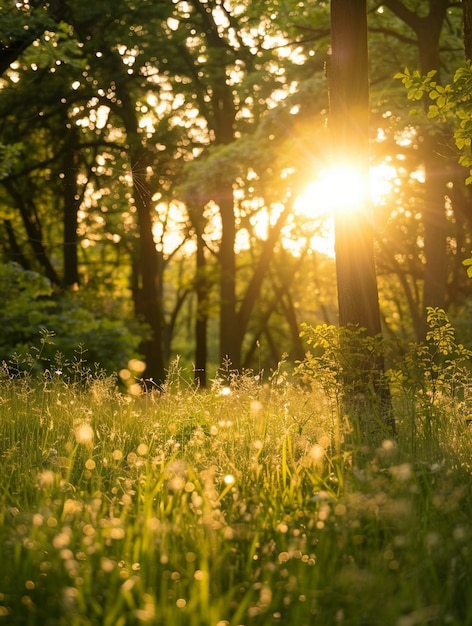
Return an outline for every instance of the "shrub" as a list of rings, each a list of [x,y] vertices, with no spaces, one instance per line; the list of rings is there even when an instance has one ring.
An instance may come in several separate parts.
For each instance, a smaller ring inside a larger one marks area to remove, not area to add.
[[[19,368],[47,369],[54,363],[59,362],[63,365],[79,359],[82,363],[92,365],[99,362],[101,368],[110,373],[126,366],[130,358],[137,356],[138,346],[147,329],[127,318],[123,302],[117,300],[111,305],[95,294],[92,306],[87,300],[87,295],[76,292],[55,293],[47,279],[35,272],[26,270],[15,264],[0,264],[0,291],[3,295],[4,304],[0,312],[0,359],[14,364]]]

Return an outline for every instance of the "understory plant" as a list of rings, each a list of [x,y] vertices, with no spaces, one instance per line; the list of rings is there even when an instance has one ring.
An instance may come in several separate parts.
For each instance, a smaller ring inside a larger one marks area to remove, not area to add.
[[[165,385],[136,397],[118,392],[113,378],[84,372],[85,385],[66,380],[59,369],[37,377],[14,375],[4,366],[0,383],[0,606],[0,625],[58,626],[169,626],[352,625],[460,625],[472,623],[469,583],[472,572],[472,488],[470,454],[471,432],[466,423],[468,355],[456,341],[444,312],[429,310],[430,332],[426,346],[411,346],[406,358],[388,372],[398,430],[396,438],[387,438],[358,454],[348,421],[338,418],[336,400],[346,361],[337,362],[325,328],[323,348],[308,356],[302,384],[277,371],[270,379],[249,373],[218,378],[208,391],[197,390],[176,362]]]
[[[388,388],[395,421],[401,424],[400,437],[408,431],[408,445],[415,447],[426,441],[428,446],[435,445],[444,434],[444,417],[448,425],[450,418],[457,420],[463,425],[467,423],[470,412],[470,376],[472,361],[472,352],[456,340],[455,331],[443,309],[428,307],[427,312],[428,329],[425,341],[401,346],[395,345],[379,336],[375,337],[367,336],[362,329],[355,327],[340,328],[333,325],[303,326],[302,334],[310,348],[303,362],[299,363],[296,372],[303,382],[321,388],[327,397],[331,415],[337,431],[345,433],[354,427],[356,414],[348,409],[356,406],[355,400],[362,393],[362,411],[371,406],[371,418],[376,419],[375,408],[382,400],[378,390]],[[379,368],[366,369],[365,362],[377,363],[379,359],[389,366],[379,374]],[[358,442],[369,443],[365,433],[357,431],[354,435]]]

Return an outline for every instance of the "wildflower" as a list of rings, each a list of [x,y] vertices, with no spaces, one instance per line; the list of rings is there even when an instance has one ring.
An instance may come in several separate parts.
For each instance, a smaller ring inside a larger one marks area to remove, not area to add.
[[[92,443],[94,436],[94,432],[91,426],[87,423],[84,423],[77,427],[75,431],[75,435],[77,443],[85,445],[89,445]]]
[[[54,472],[50,470],[46,470],[38,474],[38,480],[40,489],[46,489],[54,484],[55,476]]]

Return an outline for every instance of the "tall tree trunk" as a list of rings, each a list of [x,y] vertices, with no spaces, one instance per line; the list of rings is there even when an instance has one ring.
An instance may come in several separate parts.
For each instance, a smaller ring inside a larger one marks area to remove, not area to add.
[[[78,287],[79,283],[78,254],[78,236],[77,232],[78,226],[79,197],[77,185],[77,173],[78,161],[77,157],[78,131],[77,126],[72,126],[71,130],[67,131],[68,135],[64,146],[63,165],[64,210],[63,219],[63,228],[64,226],[63,242],[64,284],[66,288],[73,288]]]
[[[238,349],[238,339],[236,302],[236,262],[235,243],[237,230],[234,211],[233,182],[224,176],[215,202],[219,205],[222,227],[222,235],[219,254],[220,270],[220,317],[219,324],[220,358],[221,364],[228,358],[235,370],[240,368],[240,355]],[[214,133],[216,145],[229,145],[234,139],[234,126],[236,114],[232,88],[227,82],[227,68],[231,58],[227,54],[227,43],[221,35],[213,14],[207,3],[200,0],[192,0],[193,7],[200,15],[206,30],[209,57],[216,68],[210,82],[211,102],[211,111],[209,125]]]
[[[339,317],[340,326],[357,326],[364,329],[367,336],[375,336],[381,333],[380,315],[375,265],[371,202],[369,197],[369,116],[368,48],[366,0],[331,0],[331,42],[332,54],[329,69],[330,103],[330,126],[332,135],[335,163],[355,165],[359,172],[360,182],[363,189],[363,205],[350,211],[335,211],[335,243]],[[359,420],[359,425],[363,436],[369,437],[376,429],[371,411],[366,409],[367,403],[372,410],[371,402],[375,401],[380,408],[377,416],[391,432],[395,430],[388,391],[383,374],[383,359],[372,356],[359,360],[359,370],[355,372],[345,372],[344,382],[345,390],[344,397],[345,409]],[[367,398],[370,384],[375,388],[375,398]]]
[[[424,339],[428,330],[426,312],[428,307],[445,307],[448,270],[447,245],[447,221],[445,201],[447,179],[445,177],[446,159],[440,155],[444,152],[444,137],[440,137],[432,130],[423,140],[425,176],[425,209],[423,214],[424,232],[424,250],[425,262],[423,288],[423,302],[420,333],[420,339]],[[426,74],[432,70],[440,71],[439,41],[442,28],[449,4],[448,0],[430,0],[430,10],[428,16],[419,20],[417,30],[419,50],[420,72]],[[425,102],[425,107],[429,106],[429,102]]]
[[[165,371],[163,337],[163,328],[164,324],[163,315],[162,290],[162,269],[153,233],[154,222],[152,217],[153,209],[150,195],[144,193],[138,185],[142,185],[141,180],[134,183],[134,200],[138,218],[139,238],[137,261],[140,280],[138,291],[139,295],[135,304],[137,311],[152,330],[150,336],[142,342],[141,349],[144,354],[146,365],[145,376],[159,385],[165,380]],[[139,138],[129,133],[130,151],[129,149],[131,163],[148,164]]]
[[[472,61],[472,0],[462,0],[463,10],[464,37],[465,55],[467,60]]]
[[[424,224],[424,251],[425,261],[423,287],[423,303],[420,330],[420,339],[424,339],[428,330],[426,319],[426,311],[428,307],[436,307],[445,308],[446,302],[446,289],[448,274],[447,243],[447,231],[448,227],[445,204],[446,185],[445,160],[439,153],[440,148],[438,140],[434,136],[430,135],[424,137],[423,148],[425,152],[424,160],[425,168],[425,209],[423,218]]]
[[[201,232],[197,232],[196,271],[196,289],[197,301],[195,325],[195,368],[194,379],[198,386],[204,388],[207,383],[207,346],[208,324],[208,309],[209,305],[208,296],[208,279],[206,271],[205,245]]]
[[[145,377],[160,385],[165,379],[165,366],[163,332],[164,322],[163,318],[162,285],[162,277],[163,269],[156,246],[153,231],[154,224],[153,217],[154,210],[151,193],[142,188],[142,180],[136,181],[133,174],[134,194],[134,201],[138,218],[139,238],[136,262],[134,266],[134,285],[133,292],[135,300],[135,310],[149,326],[151,331],[149,337],[143,340],[141,347],[146,364]],[[146,171],[147,167],[151,165],[149,153],[142,144],[142,138],[138,131],[138,121],[134,103],[125,89],[120,89],[120,97],[122,105],[121,114],[126,128],[130,162],[132,166],[138,163]]]
[[[447,223],[445,203],[446,186],[444,177],[445,159],[438,156],[444,152],[445,139],[430,134],[425,136],[423,144],[425,171],[425,205],[423,213],[424,233],[424,252],[425,260],[423,288],[423,304],[422,308],[419,339],[424,339],[427,330],[426,315],[426,306],[444,307],[447,281]],[[400,0],[385,0],[385,5],[389,8],[417,34],[420,73],[425,74],[432,70],[440,71],[440,50],[439,45],[442,28],[451,4],[449,0],[429,0],[429,9],[427,15],[421,16],[405,6]],[[425,107],[429,106],[429,100],[425,96]],[[464,18],[467,11],[464,5]],[[465,0],[470,5],[471,0]]]
[[[287,203],[269,233],[267,239],[263,242],[261,252],[241,303],[237,315],[237,329],[238,333],[237,342],[237,350],[241,359],[242,346],[251,316],[255,306],[260,296],[263,282],[269,268],[274,257],[276,243],[285,224],[289,215],[293,208],[292,204]]]
[[[122,118],[126,132],[128,152],[134,189],[134,205],[136,210],[139,233],[139,240],[136,251],[137,256],[133,261],[133,292],[135,311],[150,328],[150,333],[142,342],[140,347],[146,363],[144,377],[159,386],[165,381],[165,365],[163,332],[164,324],[163,313],[162,282],[163,266],[157,250],[153,232],[154,222],[153,218],[154,210],[151,189],[143,188],[143,181],[136,179],[133,168],[137,163],[145,173],[152,165],[152,154],[143,143],[144,139],[139,128],[139,122],[135,102],[130,91],[125,67],[118,53],[110,52],[109,57],[110,66],[113,71],[117,94],[120,104],[117,112]]]
[[[220,360],[222,364],[228,358],[234,369],[239,369],[238,333],[236,311],[236,264],[235,247],[236,229],[232,188],[223,191],[219,200],[220,213],[222,222],[222,234],[219,253],[220,269],[220,326],[219,330],[220,346]]]
[[[26,194],[20,192],[14,185],[4,181],[4,184],[11,196],[17,204],[29,242],[34,253],[35,259],[39,265],[43,268],[45,276],[50,280],[51,284],[57,287],[61,287],[61,281],[55,269],[52,264],[45,246],[43,238],[41,223],[33,200],[26,197]]]
[[[331,0],[332,56],[329,69],[330,87],[330,124],[336,161],[345,164],[353,163],[359,171],[365,191],[364,196],[364,206],[349,212],[335,211],[336,261],[338,288],[339,322],[342,326],[353,324],[364,327],[369,335],[377,335],[381,332],[373,241],[372,212],[368,187],[369,157],[369,99],[366,0]]]

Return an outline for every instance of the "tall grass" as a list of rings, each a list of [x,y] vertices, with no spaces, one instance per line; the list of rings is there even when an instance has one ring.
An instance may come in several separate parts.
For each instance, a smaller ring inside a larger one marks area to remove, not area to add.
[[[461,388],[443,385],[434,398],[413,391],[412,382],[400,368],[392,379],[399,438],[383,440],[376,447],[353,446],[348,423],[316,382],[303,387],[278,372],[267,382],[251,375],[233,376],[227,386],[217,380],[208,392],[195,391],[174,367],[163,390],[132,398],[118,393],[110,380],[99,376],[72,383],[60,370],[35,380],[3,373],[0,396],[0,624],[29,626],[142,625],[170,626],[331,625],[472,625],[472,602],[470,598],[472,521],[471,432],[467,425],[467,380],[460,377]]]

